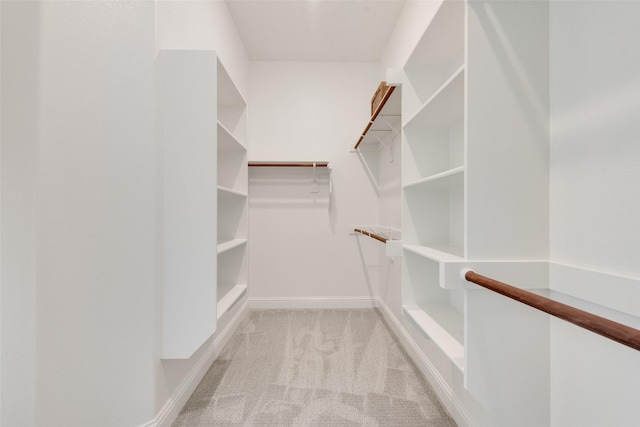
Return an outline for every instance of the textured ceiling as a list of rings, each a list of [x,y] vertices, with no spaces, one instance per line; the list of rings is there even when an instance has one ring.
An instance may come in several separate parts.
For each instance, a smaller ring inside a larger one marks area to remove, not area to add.
[[[317,61],[356,62],[379,61],[404,4],[404,0],[269,0],[227,0],[228,6],[251,60],[280,61]]]

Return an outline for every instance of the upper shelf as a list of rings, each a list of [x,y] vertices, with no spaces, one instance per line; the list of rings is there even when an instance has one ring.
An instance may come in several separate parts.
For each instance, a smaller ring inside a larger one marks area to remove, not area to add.
[[[237,198],[238,197],[247,197],[247,193],[245,192],[235,190],[221,186],[217,186],[218,196],[219,197],[224,198],[233,197]]]
[[[373,113],[370,119],[354,147],[354,149],[359,149],[363,144],[368,146],[373,145],[378,149],[389,133],[396,134],[400,127],[401,103],[401,97],[398,95],[400,91],[395,91],[395,86],[390,86],[386,91],[380,103]]]
[[[403,68],[411,81],[411,85],[421,102],[426,101],[441,84],[448,75],[464,64],[465,12],[465,2],[457,0],[443,0],[423,35],[418,42]]]
[[[435,15],[404,65],[404,69],[419,68],[427,66],[444,66],[448,65],[456,59],[464,49],[465,19],[465,3],[455,0],[444,0],[441,3]]]
[[[245,99],[231,78],[229,74],[221,62],[218,60],[217,64],[218,82],[218,107],[246,107],[247,103]]]
[[[416,113],[405,122],[404,126],[406,131],[412,134],[420,135],[428,128],[446,128],[451,126],[464,120],[464,80],[465,66],[460,66],[431,97],[423,105]]]
[[[425,190],[430,189],[445,189],[455,187],[459,187],[464,185],[464,173],[465,169],[464,166],[459,166],[437,174],[414,181],[402,186],[406,190],[421,189]]]
[[[218,128],[217,132],[218,138],[218,151],[233,151],[242,152],[247,150],[243,143],[238,140],[231,132],[230,130],[225,127],[219,120],[217,124]]]

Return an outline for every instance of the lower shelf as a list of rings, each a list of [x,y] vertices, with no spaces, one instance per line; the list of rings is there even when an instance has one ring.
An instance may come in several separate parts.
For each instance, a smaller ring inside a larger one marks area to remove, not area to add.
[[[442,304],[443,305],[430,305],[424,308],[414,305],[403,305],[403,311],[425,334],[431,338],[434,342],[451,360],[460,371],[464,373],[464,323],[463,314],[451,306]]]
[[[239,246],[243,245],[247,243],[247,239],[235,239],[227,241],[219,243],[218,242],[217,249],[217,254],[221,254],[226,252]]]
[[[232,288],[218,301],[217,306],[217,318],[218,320],[243,296],[247,289],[247,285],[238,284]]]

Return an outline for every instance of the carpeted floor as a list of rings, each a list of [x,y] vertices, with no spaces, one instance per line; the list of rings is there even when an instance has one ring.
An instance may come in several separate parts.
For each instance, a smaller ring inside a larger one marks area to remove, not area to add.
[[[448,415],[429,386],[392,336],[380,314],[375,310],[270,310],[250,312],[190,398],[172,427],[229,426],[393,426],[452,427],[456,424]]]

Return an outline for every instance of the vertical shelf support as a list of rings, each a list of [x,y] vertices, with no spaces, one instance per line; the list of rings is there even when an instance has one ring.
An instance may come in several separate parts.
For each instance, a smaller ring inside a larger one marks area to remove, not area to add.
[[[394,144],[393,144],[397,135],[399,134],[399,131],[390,120],[387,119],[388,116],[381,116],[381,118],[386,125],[391,129],[392,133],[391,138],[388,145],[389,153],[389,158],[390,158],[389,162],[392,163],[395,161],[394,154],[394,149],[393,151]],[[395,115],[391,117],[401,117]]]
[[[311,189],[311,193],[318,193],[319,191],[319,187],[317,171],[317,166],[316,162],[313,162],[313,177]]]
[[[329,183],[328,181],[329,191],[329,197],[328,208],[329,212],[331,212],[332,206],[333,190],[332,171],[331,167],[327,166],[328,170],[328,177]]]

